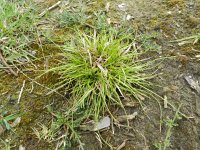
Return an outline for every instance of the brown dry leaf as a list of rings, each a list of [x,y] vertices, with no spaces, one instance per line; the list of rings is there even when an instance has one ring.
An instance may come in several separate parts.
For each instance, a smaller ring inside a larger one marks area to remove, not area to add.
[[[137,95],[139,99],[143,101],[144,99],[145,101],[145,97],[143,97],[143,96],[138,94],[139,95]]]
[[[85,124],[80,126],[80,129],[86,131],[86,130],[91,131],[97,131],[110,127],[111,121],[109,117],[107,117],[109,116],[105,117],[98,122],[96,124],[94,121],[90,121]]]
[[[106,2],[105,11],[108,12],[110,7],[110,2],[108,2],[107,4]]]
[[[118,116],[116,120],[119,122],[125,122],[125,121],[134,119],[138,114],[138,112],[134,112],[134,113],[130,115],[126,115]]]
[[[80,129],[84,131],[93,131],[95,123],[93,120],[90,121],[80,125]]]
[[[184,77],[186,81],[187,81],[191,88],[195,90],[200,94],[200,87],[198,83],[198,82],[193,79],[192,80],[192,76],[186,76]]]
[[[14,128],[15,127],[21,122],[21,117],[17,117],[14,122],[9,125]]]
[[[126,143],[127,140],[124,140],[122,144],[119,145],[116,149],[116,150],[120,150],[125,147]]]
[[[174,85],[171,85],[170,87],[171,91],[176,91],[180,88]]]
[[[129,107],[133,107],[137,106],[137,103],[133,101],[124,101],[123,104],[124,106]]]
[[[170,86],[163,87],[163,91],[166,92],[174,92],[178,90],[180,88],[174,85],[170,85]]]
[[[2,128],[4,127],[0,125],[0,135],[4,133],[5,129],[6,128]]]

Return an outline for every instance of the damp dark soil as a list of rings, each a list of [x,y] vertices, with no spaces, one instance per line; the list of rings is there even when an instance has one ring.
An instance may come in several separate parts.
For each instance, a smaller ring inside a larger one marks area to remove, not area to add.
[[[153,91],[166,99],[177,108],[181,105],[180,111],[186,116],[176,121],[177,125],[172,130],[172,134],[170,140],[172,145],[167,148],[169,150],[200,150],[200,93],[193,89],[184,78],[189,76],[196,81],[200,82],[200,60],[196,56],[200,54],[200,42],[182,44],[172,41],[200,33],[200,0],[110,0],[110,1],[99,0],[97,1],[87,1],[91,4],[86,5],[88,11],[95,11],[92,9],[103,10],[108,2],[110,3],[110,7],[107,16],[115,24],[121,24],[123,21],[125,29],[131,28],[139,34],[145,34],[150,35],[156,33],[158,36],[152,39],[159,47],[159,52],[154,57],[164,57],[175,56],[164,60],[159,67],[156,78],[151,81],[159,86],[152,87]],[[47,110],[47,106],[51,105],[54,110],[63,110],[67,105],[67,100],[57,94],[45,95],[50,90],[41,86],[30,80],[29,78],[33,79],[39,75],[34,67],[43,68],[46,60],[33,62],[37,66],[28,66],[34,70],[23,68],[25,75],[21,74],[17,77],[10,75],[5,72],[1,71],[0,80],[0,109],[7,111],[11,114],[18,112],[22,112],[22,116],[20,124],[11,131],[5,131],[0,137],[3,140],[9,141],[12,150],[17,150],[21,144],[28,150],[51,150],[55,149],[55,143],[49,143],[43,140],[39,141],[33,132],[33,128],[38,128],[38,124],[42,123],[48,126],[51,122],[52,118],[51,114]],[[129,122],[129,128],[125,122],[121,127],[115,126],[111,129],[101,131],[101,137],[115,149],[120,150],[119,146],[125,142],[121,150],[152,150],[156,149],[155,145],[165,140],[167,128],[165,120],[174,117],[176,110],[170,107],[164,108],[164,102],[160,100],[161,110],[157,101],[152,99],[144,99],[145,107],[142,109],[139,105],[135,107],[127,108],[127,113],[139,112],[137,117]],[[106,150],[111,148],[104,142],[102,146],[96,134],[92,132],[81,132],[81,138],[86,150],[97,150],[101,149]],[[49,87],[55,82],[53,77],[44,77],[36,82]],[[50,45],[44,45],[43,54],[52,55],[60,51],[55,48],[51,51]],[[40,4],[45,8],[50,6],[56,2],[52,0],[48,3],[48,1],[34,1]],[[18,97],[24,80],[26,81],[24,91],[18,105]],[[120,10],[118,6],[123,3],[126,7],[126,11]],[[116,114],[121,114],[121,110],[114,110]],[[78,150],[78,146],[74,145],[71,149]],[[131,15],[132,19],[126,20],[127,15]],[[0,148],[6,146],[0,142]],[[40,48],[33,46],[37,52]],[[65,34],[61,32],[56,34]]]

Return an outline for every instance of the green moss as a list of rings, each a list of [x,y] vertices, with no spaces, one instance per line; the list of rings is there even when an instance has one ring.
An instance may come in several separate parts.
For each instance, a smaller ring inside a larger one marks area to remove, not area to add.
[[[185,1],[183,0],[166,0],[166,2],[167,6],[171,7],[175,7],[177,5],[183,7],[185,3]]]

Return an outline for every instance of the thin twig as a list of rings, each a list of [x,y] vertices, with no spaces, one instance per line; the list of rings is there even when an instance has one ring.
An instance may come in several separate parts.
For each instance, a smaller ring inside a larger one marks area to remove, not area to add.
[[[59,6],[61,3],[61,1],[59,1],[53,5],[45,10],[41,13],[40,12],[39,17],[43,17],[47,12],[52,10]]]
[[[57,94],[66,99],[66,97],[55,90],[48,87],[39,83],[33,79],[31,78],[22,71],[16,66],[15,66],[20,73],[22,74],[31,81],[36,84],[40,86],[46,88],[44,89],[50,90],[51,93],[51,91]]]
[[[19,95],[17,104],[19,104],[19,102],[20,102],[23,91],[25,85],[25,81],[24,79],[23,84],[21,88],[20,93]]]
[[[3,56],[2,52],[0,50],[0,60],[5,67],[8,68],[9,72],[16,76],[18,76],[16,72],[8,65],[4,57]]]

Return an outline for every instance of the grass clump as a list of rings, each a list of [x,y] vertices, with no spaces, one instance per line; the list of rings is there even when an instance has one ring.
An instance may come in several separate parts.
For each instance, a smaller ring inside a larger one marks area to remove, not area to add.
[[[101,115],[108,111],[112,115],[109,109],[109,105],[117,105],[123,108],[122,100],[127,97],[131,97],[136,99],[140,101],[140,96],[147,96],[150,90],[147,88],[150,84],[148,80],[154,76],[149,73],[143,73],[149,69],[149,64],[139,59],[140,55],[144,53],[133,48],[131,39],[126,35],[120,34],[120,36],[115,32],[100,32],[98,35],[94,30],[94,33],[88,34],[82,33],[80,30],[77,37],[71,40],[72,41],[63,46],[63,52],[59,55],[63,57],[58,62],[57,67],[48,70],[60,75],[60,82],[56,84],[57,89],[64,88],[66,92],[70,94],[70,96],[73,101],[73,105],[72,110],[75,111],[83,110],[87,110],[88,116],[93,116],[97,121]]]
[[[1,46],[0,47],[0,51],[3,55],[8,63],[19,62],[21,62],[18,60],[22,58],[28,60],[29,59],[30,53],[29,53],[25,50],[28,46],[28,43],[30,43],[34,40],[32,31],[34,31],[34,24],[37,19],[37,17],[35,11],[32,6],[28,4],[24,1],[16,2],[4,0],[1,0],[0,3],[0,42]]]

